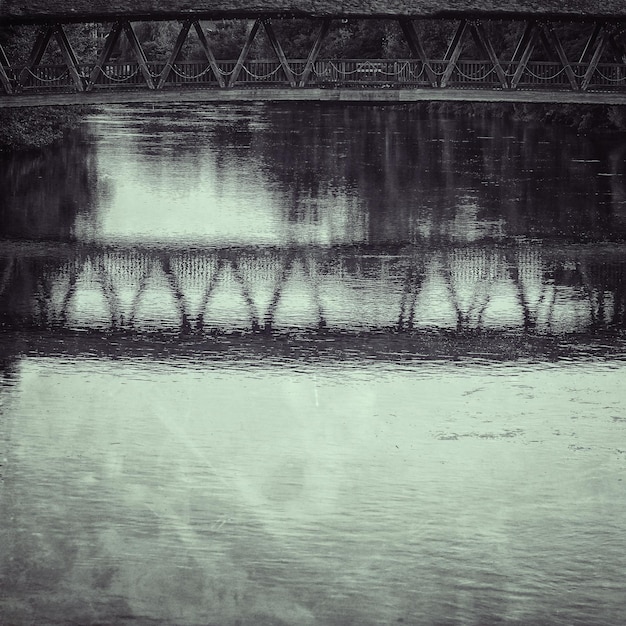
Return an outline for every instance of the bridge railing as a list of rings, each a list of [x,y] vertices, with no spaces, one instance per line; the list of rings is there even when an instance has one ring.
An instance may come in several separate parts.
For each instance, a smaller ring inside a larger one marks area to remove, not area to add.
[[[66,65],[43,65],[32,68],[25,68],[19,67],[10,69],[9,75],[13,74],[13,83],[20,86],[24,89],[31,90],[42,90],[57,89],[72,90],[75,86],[69,70]]]
[[[596,70],[591,77],[590,88],[594,89],[609,90],[615,90],[626,89],[626,65],[614,63],[605,63],[598,66]]]
[[[378,86],[393,84],[400,84],[405,86],[420,85],[425,86],[429,84],[425,76],[424,65],[421,61],[401,59],[373,59],[369,60],[349,59],[340,59],[336,60],[320,60],[314,64],[312,75],[309,80],[309,84],[325,85],[329,84],[347,86],[370,85]]]
[[[432,75],[439,84],[448,69],[446,86],[454,88],[481,89],[503,89],[502,80],[491,61],[458,60],[450,73],[448,62],[443,60],[430,60],[426,63],[415,59],[324,59],[315,62],[306,78],[306,85],[312,87],[349,87],[410,88],[432,86]],[[207,61],[178,62],[169,68],[165,63],[150,62],[143,68],[136,62],[108,63],[99,69],[91,88],[136,88],[147,87],[145,72],[149,72],[155,84],[166,74],[162,88],[199,87],[218,88],[220,83],[240,87],[260,85],[268,86],[289,84],[289,79],[278,60],[246,60],[232,81],[237,64],[236,60],[218,60],[216,72]],[[561,62],[533,61],[526,64],[516,83],[516,89],[533,90],[543,89],[572,90],[572,74],[579,88],[586,77],[588,90],[613,91],[626,90],[626,64],[602,63],[587,78],[588,63],[572,63],[570,75]],[[40,65],[33,67],[7,67],[6,72],[15,92],[75,91],[76,77],[66,65]],[[306,72],[306,61],[302,59],[289,60],[289,69],[298,83]],[[90,83],[94,65],[82,64],[76,68],[85,87]],[[509,87],[520,65],[514,62],[501,65]]]

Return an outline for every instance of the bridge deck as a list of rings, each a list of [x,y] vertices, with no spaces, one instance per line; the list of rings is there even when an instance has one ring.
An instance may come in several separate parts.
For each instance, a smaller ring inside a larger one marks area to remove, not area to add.
[[[325,89],[321,88],[260,87],[254,88],[211,89],[170,89],[157,91],[145,89],[130,90],[99,90],[94,92],[70,93],[38,93],[15,96],[0,95],[0,108],[102,104],[194,102],[337,102],[395,104],[435,101],[467,102],[587,104],[626,105],[626,93],[529,90],[510,91],[490,89],[416,88],[390,89],[368,88],[351,88]]]

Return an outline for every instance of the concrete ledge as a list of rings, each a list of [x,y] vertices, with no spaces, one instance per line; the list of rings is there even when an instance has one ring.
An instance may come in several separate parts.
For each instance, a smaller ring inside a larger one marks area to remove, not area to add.
[[[211,102],[334,102],[392,104],[437,101],[463,102],[581,104],[626,105],[626,92],[600,92],[520,90],[429,88],[382,89],[378,88],[351,89],[287,88],[180,89],[149,90],[145,88],[136,90],[109,90],[101,89],[87,93],[49,93],[6,95],[0,96],[0,108],[140,103]]]

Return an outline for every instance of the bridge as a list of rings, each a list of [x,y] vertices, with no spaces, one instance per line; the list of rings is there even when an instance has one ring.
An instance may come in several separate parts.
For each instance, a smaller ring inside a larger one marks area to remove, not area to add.
[[[338,5],[325,1],[313,3],[270,0],[252,5],[238,0],[222,3],[212,1],[156,3],[150,0],[105,2],[34,1],[26,4],[5,0],[0,7],[0,32],[32,31],[29,54],[18,60],[7,42],[10,37],[0,38],[0,107],[101,103],[191,101],[302,101],[413,102],[430,100],[626,104],[626,5],[616,0],[580,2],[545,1],[539,4],[522,0],[504,2],[469,0],[442,3],[418,0],[384,2],[368,0]],[[386,36],[397,42],[404,54],[386,58],[350,58],[325,51],[328,36],[348,22],[385,21]],[[175,23],[177,31],[169,49],[156,55],[142,44],[137,25]],[[236,58],[221,58],[215,51],[215,37],[235,23],[245,25]],[[72,37],[77,25],[92,28],[98,54],[79,55]],[[305,57],[288,53],[294,39],[305,39],[309,48]],[[186,59],[185,50],[192,40],[203,58]]]

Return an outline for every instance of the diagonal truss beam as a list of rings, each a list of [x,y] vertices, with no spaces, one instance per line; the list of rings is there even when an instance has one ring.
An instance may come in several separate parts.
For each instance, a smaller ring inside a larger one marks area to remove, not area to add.
[[[91,72],[88,82],[86,86],[86,91],[91,91],[93,88],[97,80],[100,73],[103,73],[103,67],[107,64],[118,41],[123,28],[121,20],[114,23],[105,41],[105,44],[95,65]]]
[[[543,32],[548,43],[556,53],[561,64],[562,64],[571,87],[575,91],[579,89],[578,82],[555,29],[552,23],[548,22],[541,25]]]
[[[510,63],[514,64],[519,62],[529,42],[535,27],[535,23],[532,19],[526,22],[523,33],[518,42],[514,51]]]
[[[422,63],[429,82],[433,87],[437,87],[438,82],[437,77],[430,64],[420,38],[415,28],[413,21],[407,18],[399,18],[399,23],[411,52],[414,57],[419,59]]]
[[[602,24],[598,21],[596,21],[592,32],[586,43],[584,48],[579,59],[579,63],[585,63],[589,57],[593,54],[592,50],[594,50],[602,30]]]
[[[444,57],[447,63],[441,82],[441,87],[446,87],[455,69],[463,48],[465,38],[468,32],[471,33],[473,39],[478,49],[486,59],[490,61],[501,85],[505,89],[509,87],[507,76],[487,35],[481,22],[477,20],[463,20],[459,23],[452,40]]]
[[[220,87],[225,87],[226,85],[222,74],[219,68],[214,54],[211,48],[203,30],[198,20],[194,20],[193,25],[198,37],[201,46],[206,56],[210,66],[217,80]]]
[[[210,67],[220,87],[225,87],[225,81],[217,63],[216,59],[203,30],[201,25],[198,20],[192,20],[190,19],[183,22],[175,44],[169,57],[161,73],[155,89],[161,89],[165,84],[173,67],[177,61],[183,46],[187,39],[192,25],[197,34],[200,45],[207,58]]]
[[[481,22],[477,20],[470,23],[470,31],[477,47],[491,62],[502,87],[506,89],[508,86],[508,82],[506,74],[502,67],[489,38],[488,37]]]
[[[87,84],[85,88],[86,91],[91,91],[95,84],[100,73],[103,73],[103,68],[108,62],[123,31],[125,33],[140,69],[148,86],[152,90],[156,88],[153,77],[149,69],[147,59],[143,49],[130,22],[126,21],[119,21],[114,23],[108,35],[98,60],[91,73]]]
[[[53,36],[56,41],[77,91],[82,92],[85,88],[84,80],[80,72],[78,60],[74,51],[61,24],[53,24],[40,29],[35,40],[27,66],[21,71],[18,82],[20,86],[23,86],[28,75],[32,72],[35,67],[39,65]],[[4,60],[0,57],[0,65],[4,64]]]
[[[228,86],[231,87],[235,84],[238,79],[240,73],[247,58],[257,33],[261,25],[262,20],[259,17],[254,23],[247,36],[243,47],[229,80]]]
[[[123,29],[127,37],[145,80],[150,90],[155,88],[153,77],[148,66],[147,58],[132,25],[128,20],[123,23]]]
[[[9,72],[12,73],[8,59],[4,50],[0,43],[0,83],[4,89],[7,94],[13,94],[13,88],[11,83],[11,79],[9,76]]]
[[[452,39],[444,56],[444,60],[447,64],[441,79],[441,87],[445,89],[455,69],[461,53],[463,45],[463,41],[469,26],[468,20],[464,19],[459,22],[459,23]]]
[[[514,53],[512,63],[518,63],[511,81],[511,86],[514,90],[521,80],[536,44],[539,35],[537,25],[535,21],[528,22],[528,24]]]
[[[79,69],[77,57],[61,25],[59,24],[54,26],[54,35],[74,83],[78,92],[82,92],[85,88],[84,81]]]
[[[319,55],[323,41],[325,38],[331,26],[331,18],[324,18],[321,23],[316,39],[310,51],[298,86],[302,87],[306,86],[315,63]]]
[[[39,64],[44,54],[53,33],[53,26],[46,26],[39,29],[28,61],[26,66],[20,73],[18,80],[19,86],[22,87],[34,68]]]
[[[588,88],[604,52],[611,34],[606,24],[602,24],[600,27],[598,36],[596,38],[596,46],[588,66],[581,83],[581,90],[586,91]]]
[[[550,58],[558,60],[562,66],[572,90],[576,91],[580,88],[575,74],[565,52],[554,26],[551,22],[539,22],[533,20],[529,21],[513,55],[510,67],[518,63],[511,81],[511,87],[516,89],[526,69],[538,40],[542,42]]]
[[[277,57],[288,81],[291,87],[296,87],[296,79],[290,67],[281,45],[276,36],[270,19],[263,20],[263,25],[273,50]]]
[[[192,24],[192,20],[185,20],[182,25],[171,53],[160,76],[159,81],[156,87],[157,89],[161,89],[166,82],[173,67],[176,62],[186,40]]]

